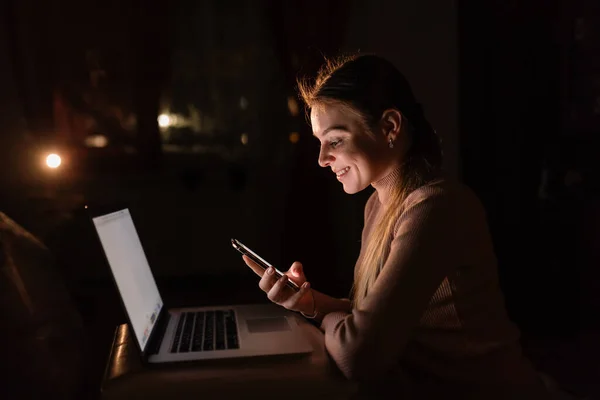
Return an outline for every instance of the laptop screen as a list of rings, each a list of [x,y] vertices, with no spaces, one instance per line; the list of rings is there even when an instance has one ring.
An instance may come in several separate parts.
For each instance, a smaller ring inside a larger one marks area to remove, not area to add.
[[[149,337],[163,305],[160,295],[132,219],[128,208],[108,214],[93,218],[93,222],[97,231],[103,248],[130,320],[134,332],[141,349],[145,350]]]

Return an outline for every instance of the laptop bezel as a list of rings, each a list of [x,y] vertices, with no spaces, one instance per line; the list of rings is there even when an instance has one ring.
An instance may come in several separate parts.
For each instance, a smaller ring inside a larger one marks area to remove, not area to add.
[[[147,350],[160,347],[169,321],[169,314],[155,277],[152,271],[152,267],[149,265],[152,275],[163,303],[156,322],[151,329],[145,349],[142,349],[137,339],[135,330],[128,312],[122,295],[118,287],[118,285],[107,256],[102,246],[101,240],[93,220],[95,218],[119,211],[128,210],[135,228],[135,221],[133,221],[133,214],[130,206],[126,203],[113,203],[109,204],[86,204],[84,207],[89,219],[106,266],[109,270],[109,274],[117,291],[122,308],[127,319],[127,323],[130,330],[133,335],[132,339],[140,355],[141,360],[147,364],[151,353]],[[136,227],[136,232],[143,248],[144,248],[142,239]]]

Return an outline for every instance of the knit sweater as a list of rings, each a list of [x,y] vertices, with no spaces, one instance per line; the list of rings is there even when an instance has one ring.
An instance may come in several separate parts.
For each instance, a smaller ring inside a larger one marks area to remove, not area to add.
[[[519,398],[525,391],[529,397],[541,398],[538,379],[532,367],[522,355],[517,327],[508,319],[498,281],[496,261],[483,207],[474,194],[462,184],[439,180],[411,192],[401,206],[401,214],[395,225],[389,253],[375,282],[362,302],[351,313],[333,312],[324,317],[321,327],[325,334],[326,350],[347,377],[383,391],[413,395],[433,390],[445,394],[451,389],[460,398],[491,398],[490,392],[500,398]],[[391,187],[399,184],[400,174],[397,170],[372,185],[376,190],[365,205],[365,219],[358,265],[365,251],[369,236],[387,206]]]

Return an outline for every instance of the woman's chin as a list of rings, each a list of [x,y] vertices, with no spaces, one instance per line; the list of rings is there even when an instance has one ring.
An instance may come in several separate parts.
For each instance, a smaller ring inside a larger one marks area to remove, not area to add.
[[[365,186],[358,185],[355,183],[349,183],[351,182],[345,183],[344,181],[343,185],[343,189],[345,193],[350,194],[355,194],[361,191],[367,187]]]

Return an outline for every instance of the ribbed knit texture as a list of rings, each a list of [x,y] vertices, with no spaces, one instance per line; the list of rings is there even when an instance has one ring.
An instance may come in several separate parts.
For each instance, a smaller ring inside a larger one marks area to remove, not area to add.
[[[525,391],[537,390],[538,381],[533,369],[521,353],[518,328],[508,319],[498,282],[496,261],[483,208],[475,195],[463,185],[440,180],[415,190],[405,200],[391,240],[390,252],[376,281],[367,296],[351,314],[337,312],[326,315],[321,326],[325,333],[325,345],[332,358],[347,377],[358,381],[375,383],[376,389],[388,388],[396,393],[412,394],[444,388],[451,388],[464,393],[455,395],[468,397],[467,391],[485,392],[492,399],[487,389],[500,398],[520,398]],[[373,185],[376,190],[366,204],[361,250],[357,266],[366,249],[369,236],[387,205],[391,186],[399,184],[400,174],[395,171]]]

